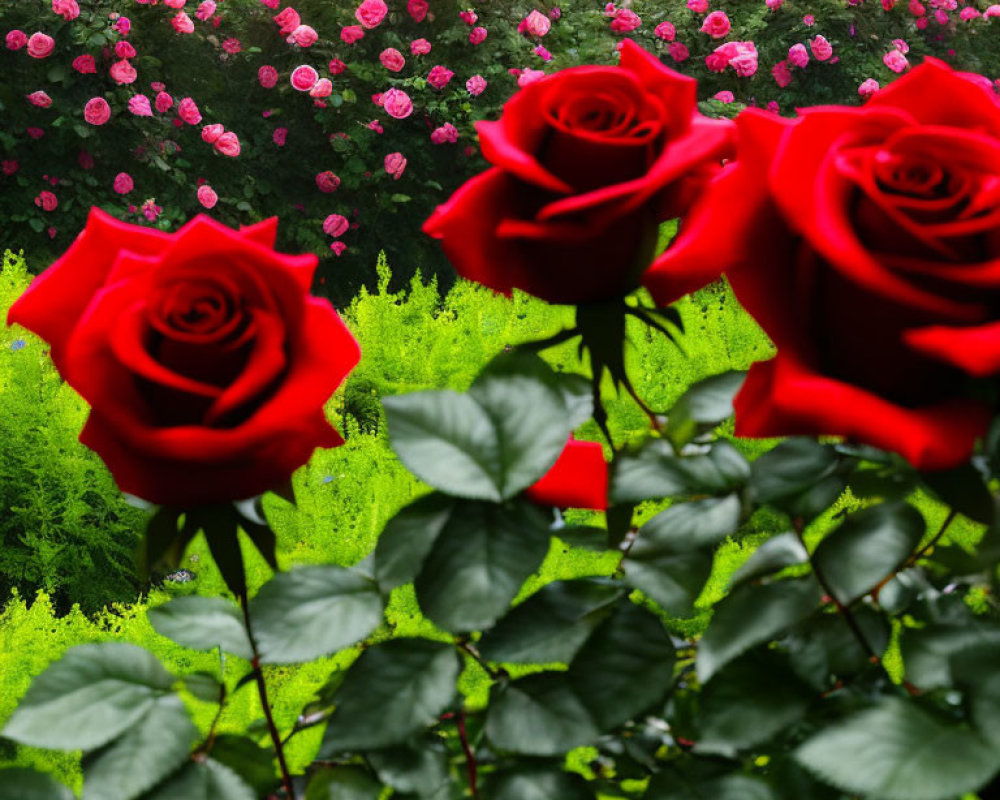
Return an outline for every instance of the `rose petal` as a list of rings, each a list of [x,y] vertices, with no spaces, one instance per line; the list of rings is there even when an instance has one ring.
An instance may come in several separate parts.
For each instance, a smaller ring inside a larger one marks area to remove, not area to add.
[[[1000,372],[1000,322],[991,322],[980,326],[960,328],[935,325],[903,332],[903,339],[909,346],[922,353],[957,367],[972,375],[979,377],[990,377]]]
[[[562,508],[577,508],[603,510],[607,509],[608,477],[608,468],[604,459],[603,448],[599,443],[578,441],[571,439],[550,470],[537,482],[526,490],[526,495],[532,502]]]

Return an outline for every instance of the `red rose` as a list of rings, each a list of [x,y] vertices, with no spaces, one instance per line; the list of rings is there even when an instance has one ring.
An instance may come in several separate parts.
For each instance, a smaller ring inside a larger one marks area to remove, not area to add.
[[[571,438],[555,463],[542,478],[526,490],[526,495],[532,502],[542,505],[600,510],[607,509],[608,471],[601,444],[594,442],[578,441]]]
[[[236,231],[200,215],[173,235],[121,222],[94,208],[85,229],[68,251],[35,281],[10,310],[7,323],[20,323],[48,341],[56,368],[93,408],[80,439],[104,459],[122,490],[156,503],[185,506],[249,498],[280,484],[320,446],[336,446],[343,441],[324,416],[323,405],[358,360],[360,348],[328,302],[308,295],[317,258],[311,255],[294,256],[275,253],[276,218]]]
[[[477,123],[483,154],[495,167],[467,182],[425,222],[424,231],[439,239],[459,274],[508,294],[515,287],[554,303],[583,303],[619,297],[634,289],[652,257],[658,222],[680,215],[729,150],[733,129],[728,121],[707,119],[696,112],[696,82],[669,70],[635,43],[625,40],[619,67],[590,66],[567,69],[526,86],[507,103],[500,121]]]
[[[735,403],[737,435],[833,434],[896,451],[920,469],[944,469],[963,463],[990,420],[992,410],[969,390],[973,378],[995,377],[1000,370],[1000,107],[992,94],[939,62],[928,61],[871,98],[863,108],[820,107],[793,121],[750,109],[738,118],[739,156],[703,195],[674,246],[647,272],[644,281],[659,302],[668,301],[726,271],[739,300],[768,333],[779,351],[774,359],[754,365]]]

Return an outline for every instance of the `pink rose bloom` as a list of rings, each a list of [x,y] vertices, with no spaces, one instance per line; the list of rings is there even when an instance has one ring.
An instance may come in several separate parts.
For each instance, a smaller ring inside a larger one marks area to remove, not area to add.
[[[274,22],[279,25],[279,31],[281,35],[286,36],[292,33],[298,26],[302,24],[300,16],[295,9],[288,7],[283,10],[273,17]]]
[[[705,64],[707,69],[711,72],[716,73],[723,73],[729,64],[731,58],[726,52],[714,51],[705,57]]]
[[[332,193],[337,189],[341,182],[338,176],[331,171],[325,171],[317,174],[315,178],[316,185],[321,192],[326,193]]]
[[[896,73],[901,73],[905,71],[909,65],[905,55],[898,50],[894,49],[883,56],[883,63],[892,71]]]
[[[961,20],[969,20],[977,18],[981,16],[980,12],[973,7],[967,6],[962,9],[959,15]]]
[[[204,21],[210,18],[215,12],[217,7],[214,0],[204,0],[200,4],[195,15],[198,20]]]
[[[261,0],[261,3],[268,8],[272,10],[277,9],[280,5],[280,0]]]
[[[158,112],[164,113],[170,109],[173,105],[173,98],[167,93],[161,90],[157,95],[154,102],[155,107]]]
[[[687,0],[687,7],[692,11],[696,13],[705,13],[708,9],[708,0]]]
[[[814,57],[819,61],[827,61],[833,54],[833,48],[823,35],[818,35],[810,41],[810,48]]]
[[[209,209],[214,208],[218,201],[218,195],[209,184],[205,184],[198,187],[196,194],[198,200],[204,208]]]
[[[923,17],[926,13],[926,7],[918,0],[911,0],[908,4],[908,10],[911,15],[915,17]]]
[[[487,81],[482,76],[477,74],[469,78],[466,83],[467,91],[473,96],[479,96],[487,87]]]
[[[284,146],[286,142],[288,131],[287,127],[279,127],[273,132],[272,139],[277,146]]]
[[[319,78],[317,71],[312,66],[306,65],[301,65],[291,72],[290,80],[292,87],[299,91],[307,92],[315,85]]]
[[[44,129],[36,127],[27,127],[26,130],[27,135],[34,140],[38,140],[44,136]]]
[[[731,28],[731,24],[727,15],[722,11],[714,11],[706,16],[700,29],[702,33],[708,34],[713,38],[723,38],[728,34]]]
[[[342,60],[334,58],[330,61],[328,67],[330,74],[337,75],[345,71],[347,65]]]
[[[116,56],[121,59],[128,59],[136,56],[136,52],[133,46],[128,41],[118,41],[115,45],[114,51]]]
[[[172,9],[178,10],[183,8],[186,4],[186,0],[164,0],[164,4],[168,7]]]
[[[398,49],[392,48],[386,48],[380,54],[379,59],[382,65],[387,69],[393,72],[399,72],[405,67],[405,60],[402,54]]]
[[[316,98],[324,98],[330,96],[333,91],[333,84],[328,78],[320,78],[309,91],[309,96]]]
[[[260,85],[264,88],[269,89],[274,88],[278,81],[278,72],[273,66],[267,65],[259,67],[258,74],[258,78]]]
[[[808,52],[804,44],[798,43],[790,48],[788,52],[788,61],[794,66],[801,69],[806,67],[810,59]]]
[[[410,43],[411,54],[416,55],[423,55],[431,53],[431,43],[425,39],[416,39]]]
[[[128,35],[131,28],[130,20],[126,17],[122,16],[115,22],[114,27],[121,35]]]
[[[920,18],[916,19],[914,23],[916,28],[919,30],[925,30],[928,26],[928,20],[925,16]]]
[[[38,59],[44,58],[51,54],[54,48],[55,43],[53,38],[43,33],[37,32],[29,37],[27,41],[27,51],[29,56]]]
[[[17,161],[13,159],[9,160],[4,160],[0,161],[0,171],[5,176],[10,176],[14,174],[18,171],[19,166]]]
[[[394,88],[390,88],[381,96],[381,105],[388,115],[396,119],[403,119],[409,117],[413,110],[413,103],[407,94],[401,90]]]
[[[113,190],[117,193],[122,195],[127,194],[134,189],[134,182],[131,176],[125,172],[121,172],[116,175],[113,184]]]
[[[340,37],[343,42],[350,45],[355,43],[364,37],[364,30],[359,26],[344,26],[341,31]]]
[[[407,9],[413,20],[418,23],[422,21],[426,17],[428,10],[428,3],[424,0],[408,0]]]
[[[165,91],[165,84],[159,81],[154,81],[150,83],[150,87],[153,91],[158,92]]]
[[[143,215],[149,222],[155,222],[159,215],[163,209],[155,203],[155,200],[151,198],[144,202],[140,208]]]
[[[194,24],[190,17],[184,12],[180,10],[171,20],[171,24],[174,30],[179,34],[189,34],[194,32]]]
[[[84,54],[75,58],[72,63],[72,68],[82,74],[97,73],[95,59],[90,54]]]
[[[743,77],[750,77],[754,75],[758,68],[758,56],[755,50],[754,52],[744,52],[734,58],[730,62],[730,66],[732,66],[738,76]]]
[[[49,212],[54,211],[58,205],[58,201],[55,195],[48,191],[41,191],[34,201],[37,206],[41,207],[44,211]]]
[[[210,124],[204,126],[201,131],[201,137],[203,141],[209,144],[214,144],[225,131],[224,126],[220,124]]]
[[[989,6],[984,13],[984,16],[988,18],[1000,17],[1000,5],[993,4]]]
[[[336,256],[340,257],[347,248],[346,244],[342,241],[338,240],[331,243],[330,248]]]
[[[311,27],[307,25],[300,25],[290,33],[287,41],[292,44],[305,48],[312,46],[319,38],[317,32]]]
[[[659,38],[667,42],[673,42],[676,37],[676,30],[674,25],[670,21],[665,21],[658,24],[654,30],[654,34]]]
[[[437,65],[429,71],[427,81],[433,87],[439,90],[444,88],[450,81],[455,73],[441,65]]]
[[[548,33],[551,27],[551,21],[547,16],[541,13],[537,9],[531,11],[523,21],[524,31],[528,34],[533,36],[542,37]]]
[[[215,149],[223,155],[229,157],[236,157],[240,155],[241,150],[239,141],[237,135],[230,131],[226,131],[214,143]]]
[[[803,22],[806,26],[810,27],[815,24],[815,19],[812,14],[808,14],[803,17]]]
[[[137,94],[129,99],[128,104],[129,111],[136,116],[153,116],[153,112],[151,106],[149,98],[143,94]]]
[[[469,35],[469,40],[471,44],[478,45],[486,40],[488,33],[486,28],[480,26],[473,28]]]
[[[776,63],[772,69],[772,76],[779,87],[784,88],[788,86],[792,80],[792,76],[788,61],[783,60]]]
[[[111,113],[110,107],[107,101],[102,97],[94,97],[85,104],[84,111],[84,117],[86,122],[93,125],[103,125],[110,119]]]
[[[778,9],[783,5],[784,0],[766,0],[766,6],[769,10],[773,11]]]
[[[641,18],[634,12],[628,9],[619,9],[610,26],[611,31],[618,33],[626,33],[634,31],[640,27],[642,23]]]
[[[383,20],[388,12],[388,8],[386,4],[383,0],[364,0],[355,12],[355,17],[365,29],[370,29],[377,27]]]
[[[905,55],[909,52],[909,46],[904,40],[900,39],[894,39],[893,44],[895,48]]]
[[[879,83],[875,79],[869,78],[861,83],[858,89],[859,96],[863,99],[867,99],[879,91],[880,87]]]
[[[24,47],[28,42],[28,37],[23,31],[16,29],[9,31],[6,35],[6,46],[8,49],[16,51]]]
[[[477,14],[470,9],[459,12],[460,19],[470,26],[474,26],[478,20]]]
[[[379,134],[384,133],[384,129],[379,121],[376,119],[367,123],[366,127],[371,130]]]
[[[178,116],[185,122],[190,125],[196,125],[201,122],[202,116],[194,100],[190,97],[186,97],[178,103]]]
[[[688,59],[690,55],[688,47],[682,43],[675,41],[670,44],[669,49],[669,55],[674,61],[679,63]]]
[[[552,57],[551,53],[543,46],[539,44],[534,49],[535,54],[541,58],[545,61],[550,61]]]
[[[76,0],[52,0],[52,8],[53,12],[61,16],[67,21],[71,21],[80,16],[80,9]]]
[[[119,85],[131,84],[137,79],[137,72],[128,60],[123,59],[114,63],[110,69],[110,74],[113,80]]]
[[[385,171],[395,180],[399,180],[403,173],[407,165],[407,160],[399,151],[385,155],[384,164]]]
[[[734,102],[734,96],[732,92],[727,90],[717,92],[714,96],[713,94],[713,99],[726,104]]]
[[[334,238],[340,237],[349,229],[350,225],[349,220],[341,214],[332,214],[327,216],[323,223],[323,229],[326,234]]]
[[[536,70],[530,68],[526,68],[521,71],[517,81],[520,88],[523,88],[546,77],[546,73],[544,71]]]
[[[884,11],[888,12],[892,10],[895,6],[896,0],[881,0]]]
[[[227,53],[235,55],[242,51],[242,47],[240,41],[235,38],[229,37],[222,42],[221,47]]]
[[[430,138],[431,142],[435,144],[450,143],[456,142],[458,138],[458,130],[450,123],[446,123],[436,129],[431,133]]]
[[[39,90],[26,95],[26,99],[33,105],[43,108],[47,108],[51,106],[52,100],[50,96],[45,92]]]

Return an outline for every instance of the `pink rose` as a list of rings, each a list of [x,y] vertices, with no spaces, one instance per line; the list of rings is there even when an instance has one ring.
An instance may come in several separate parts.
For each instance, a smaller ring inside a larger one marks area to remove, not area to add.
[[[284,36],[291,34],[298,26],[302,24],[300,16],[295,9],[289,7],[282,10],[280,13],[273,17],[274,22],[279,25],[279,33]]]
[[[354,44],[365,36],[364,31],[360,26],[346,26],[342,28],[340,36],[341,40],[347,44]]]
[[[209,209],[214,208],[218,201],[218,195],[208,183],[198,187],[196,194],[198,200],[204,208]]]
[[[528,68],[521,70],[517,83],[521,89],[546,77],[546,72],[529,68]]]
[[[803,18],[803,22],[805,26],[812,27],[815,23],[815,17],[811,14],[806,14]]]
[[[346,244],[339,240],[332,242],[330,248],[338,258],[342,254],[347,248]]]
[[[41,207],[44,211],[49,212],[54,211],[58,205],[58,201],[55,195],[48,191],[41,191],[34,201],[36,206]]]
[[[543,46],[540,44],[534,48],[534,53],[545,61],[550,61],[552,57],[551,53]]]
[[[226,131],[214,143],[215,149],[223,155],[229,157],[236,157],[240,155],[241,150],[239,141],[237,135],[230,131]]]
[[[38,140],[44,136],[44,129],[36,127],[27,127],[26,130],[27,135],[34,140]]]
[[[410,47],[412,55],[425,55],[431,53],[431,43],[425,39],[417,39],[412,41]]]
[[[136,116],[153,116],[153,112],[151,106],[149,98],[143,94],[137,94],[129,99],[128,104],[129,111]]]
[[[121,59],[127,59],[135,57],[137,53],[134,48],[129,42],[123,40],[116,42],[114,50],[116,56]]]
[[[469,35],[469,40],[471,44],[478,45],[486,40],[488,33],[486,28],[479,26],[474,28],[473,28]]]
[[[461,20],[470,26],[474,26],[478,20],[478,15],[473,10],[469,9],[458,12]]]
[[[319,78],[318,72],[312,67],[308,65],[301,65],[295,68],[290,77],[290,83],[296,90],[305,92],[308,91],[315,85]]]
[[[309,91],[310,96],[316,98],[324,98],[330,96],[333,91],[333,86],[331,81],[326,78],[320,78]]]
[[[384,129],[379,120],[375,119],[367,123],[366,127],[371,130],[378,134],[384,133]]]
[[[273,66],[267,65],[259,67],[258,74],[258,81],[263,88],[270,89],[275,87],[279,77],[278,72]]]
[[[449,143],[453,143],[457,141],[459,135],[457,129],[450,123],[446,123],[436,129],[431,133],[430,138],[431,142],[435,144]]]
[[[288,42],[304,48],[308,48],[318,40],[318,34],[313,28],[307,25],[300,25],[292,31],[288,38]]]
[[[204,126],[201,131],[201,137],[203,141],[209,144],[214,144],[225,131],[224,126],[220,124],[210,124]]]
[[[403,119],[409,117],[413,110],[413,104],[409,96],[401,90],[395,88],[391,88],[382,94],[381,105],[388,115],[396,119]]]
[[[316,185],[321,192],[326,193],[333,193],[339,186],[341,181],[337,175],[331,171],[325,171],[317,174],[315,178]]]
[[[413,20],[418,23],[422,21],[426,17],[428,10],[428,3],[424,0],[408,0],[407,9]]]
[[[350,224],[348,219],[342,215],[338,214],[331,214],[325,218],[323,225],[323,229],[326,234],[334,238],[342,236],[349,228]]]
[[[642,22],[641,18],[634,12],[628,9],[619,9],[615,17],[611,22],[610,29],[614,32],[625,33],[634,31],[640,27]]]
[[[788,61],[794,66],[798,68],[805,68],[810,60],[808,52],[804,44],[798,43],[789,48],[788,54]]]
[[[365,29],[370,29],[377,27],[383,21],[389,9],[383,0],[364,0],[355,12],[355,17]]]
[[[673,42],[676,37],[676,30],[674,25],[670,21],[665,21],[658,24],[654,30],[654,34],[659,38],[667,42]]]
[[[869,78],[861,83],[858,89],[859,96],[863,99],[867,99],[879,91],[880,87],[879,83],[875,79]]]
[[[272,139],[275,145],[280,147],[285,145],[287,139],[288,129],[285,127],[279,127],[273,132]]]
[[[387,48],[380,53],[379,59],[382,65],[387,69],[394,72],[399,72],[405,67],[405,60],[402,54],[398,49],[392,48]]]
[[[130,193],[134,187],[134,182],[132,177],[126,172],[120,172],[115,176],[113,183],[113,190],[117,193],[122,195]]]
[[[164,4],[168,7],[172,9],[177,10],[184,8],[186,4],[186,0],[164,0]]]
[[[154,102],[155,107],[158,112],[164,113],[170,109],[173,105],[173,97],[164,91],[159,91]]]
[[[41,32],[36,32],[29,37],[27,41],[27,51],[29,56],[38,59],[44,58],[51,54],[54,48],[55,43],[53,38]]]
[[[95,59],[90,54],[85,54],[77,57],[73,60],[72,65],[73,69],[82,74],[90,74],[97,73]]]
[[[823,35],[818,35],[810,41],[810,48],[814,57],[819,61],[827,61],[833,54],[833,48]]]
[[[0,161],[0,171],[5,176],[10,176],[16,173],[19,169],[19,165],[17,161],[13,159],[5,160]]]
[[[523,19],[524,32],[532,36],[543,37],[548,33],[551,27],[551,21],[547,16],[541,13],[537,9],[532,11]]]
[[[669,45],[669,55],[674,61],[679,63],[688,59],[690,54],[688,47],[682,43],[674,41]]]
[[[328,67],[330,74],[337,75],[345,71],[347,65],[342,60],[334,58],[330,61]]]
[[[687,7],[692,11],[696,13],[705,13],[708,9],[708,0],[687,0]]]
[[[905,56],[899,50],[895,49],[886,54],[883,58],[884,64],[892,71],[896,73],[901,73],[905,71],[909,65]]]
[[[726,104],[734,102],[734,94],[730,91],[726,90],[722,90],[713,95],[713,99]]]
[[[399,151],[385,155],[384,164],[385,171],[395,180],[399,180],[403,173],[407,165],[407,160]]]
[[[9,31],[6,35],[6,46],[8,49],[16,51],[24,47],[28,42],[28,37],[23,31],[16,29]]]
[[[150,87],[153,91],[158,92],[165,91],[166,86],[162,82],[156,81],[150,82]]]
[[[962,8],[959,15],[960,19],[966,21],[980,17],[981,13],[976,8],[969,6]]]
[[[137,72],[128,60],[123,59],[112,64],[110,70],[110,74],[113,80],[119,85],[131,84],[137,79]]]
[[[242,46],[239,40],[232,37],[228,37],[222,42],[221,47],[226,53],[233,55],[237,54],[242,51]]]
[[[201,122],[202,116],[194,100],[189,97],[185,97],[178,103],[178,116],[185,122],[190,125],[196,125]]]
[[[77,160],[80,167],[85,170],[93,169],[94,165],[94,160],[92,154],[85,150],[81,150],[78,155],[78,159]]]
[[[45,92],[39,90],[25,96],[32,105],[43,108],[47,108],[51,106],[52,100],[50,96]]]
[[[261,3],[268,8],[272,10],[277,9],[280,5],[280,0],[261,0]]]
[[[184,12],[180,10],[171,20],[171,24],[177,34],[189,34],[194,32],[194,24],[190,17]]]
[[[434,88],[439,90],[444,88],[450,81],[455,73],[441,65],[437,65],[430,70],[428,75],[427,82]]]
[[[482,76],[477,74],[469,78],[466,83],[466,90],[473,96],[479,96],[487,87],[487,81]]]
[[[1000,17],[1000,5],[993,4],[989,6],[984,13],[984,16],[988,18]]]
[[[204,21],[210,18],[215,12],[217,7],[214,0],[204,0],[200,4],[195,15],[200,21]]]
[[[904,40],[896,38],[892,42],[896,49],[900,51],[904,55],[909,52],[909,46]]]
[[[722,11],[714,11],[706,16],[700,30],[714,38],[723,38],[728,34],[731,28],[731,24],[727,15]]]
[[[776,63],[772,69],[772,76],[779,87],[784,88],[788,86],[792,80],[792,75],[788,61],[783,60]]]
[[[53,12],[61,16],[67,21],[71,21],[80,16],[80,9],[76,0],[52,0],[51,4]]]
[[[131,28],[131,24],[129,18],[122,16],[117,19],[113,27],[122,35],[128,35]]]
[[[93,125],[103,125],[110,119],[111,113],[110,107],[107,101],[102,97],[94,97],[85,104],[84,111],[84,117],[86,122]]]
[[[770,10],[774,11],[780,8],[785,0],[765,0],[766,7]]]

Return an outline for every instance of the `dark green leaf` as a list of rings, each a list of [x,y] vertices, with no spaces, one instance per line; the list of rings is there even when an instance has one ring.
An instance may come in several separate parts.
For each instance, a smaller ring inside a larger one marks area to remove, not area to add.
[[[851,716],[823,730],[797,749],[796,759],[821,779],[847,792],[873,796],[887,800],[950,800],[978,789],[1000,768],[1000,750],[992,748],[965,726],[936,719],[908,701],[893,698],[882,700],[878,706]]]
[[[148,610],[149,621],[158,633],[185,647],[203,651],[220,648],[225,652],[247,659],[252,658],[252,652],[243,623],[242,613],[229,601],[220,597],[201,597],[194,594],[174,599],[164,605]]]
[[[53,749],[73,750],[98,748],[116,738],[150,712],[157,698],[169,691],[174,679],[152,654],[134,645],[118,642],[75,646],[34,680],[26,695],[4,728],[3,735],[20,743]]]
[[[491,743],[500,750],[537,756],[561,756],[568,750],[592,742],[599,734],[598,727],[571,686],[565,673],[539,673],[502,685],[494,685],[486,721],[485,732]]]
[[[985,484],[981,473],[970,464],[967,463],[954,469],[922,473],[921,478],[924,484],[947,505],[975,522],[990,525],[994,520],[994,505],[993,496]]]
[[[795,668],[816,687],[828,688],[825,683],[831,674],[841,677],[851,676],[863,671],[870,663],[869,651],[863,648],[843,617],[834,613],[825,613],[812,618],[803,626],[804,630],[800,637],[802,646],[815,651],[805,657],[813,662],[816,672],[810,676],[800,661]],[[890,627],[886,618],[869,606],[858,606],[852,613],[858,627],[872,651],[882,656],[888,646],[890,637]]]
[[[608,530],[594,526],[567,526],[553,529],[554,535],[567,545],[595,552],[605,552],[610,548]]]
[[[381,786],[362,768],[351,766],[344,766],[331,769],[325,769],[317,773],[310,782],[304,800],[378,800],[381,794]]]
[[[296,663],[310,661],[352,645],[368,636],[382,621],[383,602],[374,581],[356,571],[333,565],[302,567],[277,574],[260,589],[250,606],[253,634],[259,649],[262,663]]]
[[[512,610],[498,622],[496,626],[485,634],[479,644],[479,652],[488,660],[505,662],[568,663],[596,626],[610,613],[612,604],[622,596],[623,588],[604,579],[585,579],[573,581],[561,581],[548,584]]]
[[[383,783],[399,792],[412,792],[422,796],[433,795],[449,784],[449,771],[447,753],[443,746],[438,742],[429,739],[412,746],[372,751],[367,754],[367,759]]]
[[[952,676],[956,684],[964,689],[966,694],[966,701],[972,721],[979,733],[995,748],[1000,749],[1000,674],[997,670],[997,665],[1000,661],[1000,640],[980,644],[953,655],[950,665]]]
[[[737,774],[701,780],[693,780],[679,774],[676,770],[666,769],[654,776],[644,796],[644,800],[776,800],[767,784],[757,779]]]
[[[196,698],[205,702],[219,703],[223,687],[216,675],[206,672],[197,672],[183,676],[184,688]]]
[[[456,506],[454,499],[436,493],[421,498],[400,510],[385,526],[376,545],[374,567],[376,578],[382,590],[387,592],[397,586],[412,582],[416,577],[428,553]]]
[[[198,733],[179,698],[173,694],[158,699],[148,713],[113,743],[86,756],[83,762],[84,784],[82,800],[133,800],[184,764]]]
[[[774,573],[788,567],[805,563],[808,559],[808,553],[795,534],[790,531],[771,538],[761,544],[758,548],[733,576],[731,582],[734,587],[739,585]]]
[[[227,587],[238,598],[247,596],[246,577],[238,531],[238,515],[232,505],[200,508],[197,513],[189,511],[190,524],[198,529],[203,530],[210,551]]]
[[[322,753],[327,753],[382,748],[401,744],[412,735],[434,722],[453,699],[461,661],[451,646],[419,639],[396,639],[368,648],[351,667],[335,696],[337,704],[325,734]]]
[[[877,584],[902,565],[920,542],[925,530],[924,519],[917,510],[906,504],[891,503],[875,506],[854,514],[821,541],[814,554],[814,564],[838,599],[846,605],[875,588]]]
[[[74,800],[74,794],[69,788],[59,783],[49,775],[26,768],[15,767],[15,768],[0,769],[0,800]]]
[[[261,747],[249,737],[229,734],[216,736],[211,753],[213,758],[240,776],[260,796],[266,796],[280,785],[275,766],[275,752],[273,746]]]
[[[733,399],[741,387],[747,372],[731,371],[712,376],[694,384],[685,392],[669,412],[666,435],[674,445],[678,449],[706,427],[713,427],[733,414]]]
[[[672,505],[652,518],[640,529],[635,547],[646,540],[670,545],[674,552],[683,552],[705,547],[713,547],[737,530],[740,522],[741,505],[738,496],[733,494],[720,498],[710,498]]]
[[[494,774],[491,778],[487,788],[486,797],[490,800],[593,800],[595,795],[581,776],[557,769],[541,767],[526,767],[516,771],[507,771]]]
[[[672,684],[675,653],[670,638],[659,619],[652,613],[627,601],[622,601],[611,616],[596,629],[570,665],[569,680],[575,691],[603,732],[617,727],[662,700]]]
[[[975,624],[962,626],[932,625],[919,629],[911,628],[904,629],[900,644],[906,679],[915,686],[923,690],[952,686],[951,663],[953,658],[978,646],[1000,644],[1000,629]]]
[[[757,502],[786,510],[796,505],[802,495],[812,493],[817,486],[824,486],[820,494],[822,500],[832,494],[831,503],[840,494],[839,490],[834,493],[835,484],[827,488],[824,482],[834,474],[839,462],[839,457],[833,448],[806,438],[790,438],[760,457],[753,463],[750,487]],[[809,516],[814,515],[826,507],[813,498],[813,502],[806,503],[804,508],[795,509],[812,512]]]
[[[621,455],[614,463],[609,497],[612,504],[633,503],[670,496],[686,496],[696,494],[723,494],[731,492],[746,482],[750,474],[750,464],[727,442],[716,442],[707,453],[682,457],[675,455],[673,448],[665,440],[653,440],[637,453]]]
[[[435,541],[415,581],[417,599],[424,613],[439,626],[449,631],[468,631],[488,627],[504,613],[524,582],[540,565],[548,552],[550,536],[546,519],[541,510],[527,503],[500,506],[467,501],[454,511]]]
[[[736,589],[716,606],[712,620],[700,643],[697,658],[697,671],[699,680],[705,683],[727,663],[749,649],[778,635],[810,614],[816,607],[820,599],[819,588],[811,577],[806,579],[787,580],[759,586],[745,585]]]
[[[228,768],[215,761],[209,759],[199,763],[192,762],[147,795],[143,800],[256,800],[254,793],[241,778]]]

